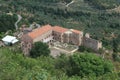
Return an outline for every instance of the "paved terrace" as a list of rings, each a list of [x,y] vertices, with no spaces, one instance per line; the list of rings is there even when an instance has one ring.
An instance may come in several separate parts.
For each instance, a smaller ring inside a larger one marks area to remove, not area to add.
[[[78,46],[73,45],[65,43],[57,42],[52,42],[54,43],[50,46],[51,52],[51,56],[56,57],[61,55],[62,54],[71,55],[76,51],[78,50]]]

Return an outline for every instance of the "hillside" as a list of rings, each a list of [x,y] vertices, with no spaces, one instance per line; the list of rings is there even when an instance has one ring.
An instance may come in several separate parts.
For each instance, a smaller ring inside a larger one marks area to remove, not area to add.
[[[20,43],[14,44],[16,45],[10,46],[0,47],[0,80],[29,80],[27,79],[34,80],[119,80],[120,74],[120,19],[120,0],[0,0],[0,39],[4,37],[6,33],[13,34],[13,32],[19,32],[19,30],[16,31],[15,27],[15,23],[20,27],[25,24],[28,27],[33,23],[35,22],[41,25],[44,25],[49,24],[53,26],[56,25],[67,28],[71,29],[71,28],[82,31],[85,33],[90,33],[90,36],[95,39],[98,40],[102,41],[103,45],[103,49],[100,49],[97,53],[99,54],[95,54],[93,50],[83,47],[85,46],[80,46],[78,51],[73,55],[69,56],[65,56],[64,54],[56,58],[51,57],[53,56],[48,55],[46,56],[42,55],[36,58],[34,58],[31,56],[27,57],[23,56],[23,54],[20,47]],[[22,16],[22,18],[17,18],[17,15]],[[41,47],[38,47],[37,50],[42,51],[38,49]],[[34,56],[34,51],[37,53],[34,49],[33,54]],[[43,48],[42,50],[45,52]]]
[[[34,22],[36,22],[42,25],[47,24],[55,25],[59,25],[64,27],[77,29],[91,34],[92,36],[93,37],[102,41],[104,45],[105,46],[111,49],[112,47],[111,43],[112,39],[112,35],[113,33],[115,38],[116,37],[120,34],[119,28],[120,30],[120,14],[117,12],[113,10],[109,11],[107,10],[113,9],[119,6],[119,1],[115,0],[108,0],[110,1],[104,0],[100,0],[102,1],[96,0],[73,0],[74,1],[74,2],[67,7],[66,8],[67,3],[68,5],[72,0],[61,0],[62,1],[56,0],[34,0],[36,1],[30,0],[4,0],[0,0],[1,4],[0,11],[3,12],[9,12],[18,13],[22,15],[23,17],[23,19],[20,25],[22,24],[26,24],[28,25]],[[96,6],[95,4],[100,4]],[[107,4],[107,8],[102,8],[105,7],[106,7]],[[99,9],[98,7],[99,5]],[[104,2],[104,5],[103,4]]]
[[[120,77],[116,74],[118,73],[110,70],[113,70],[113,66],[111,62],[93,54],[87,53],[75,55],[74,56],[70,58],[63,55],[55,59],[49,56],[41,56],[35,59],[35,58],[26,57],[22,56],[22,55],[19,51],[8,49],[10,48],[0,48],[0,79],[3,80],[115,80],[113,79],[118,80],[119,78]],[[78,66],[78,63],[82,65]],[[80,69],[80,66],[83,67]],[[16,49],[16,47],[14,48]],[[79,68],[80,70],[79,72]],[[72,58],[74,59],[71,59]],[[87,76],[84,76],[85,75]]]

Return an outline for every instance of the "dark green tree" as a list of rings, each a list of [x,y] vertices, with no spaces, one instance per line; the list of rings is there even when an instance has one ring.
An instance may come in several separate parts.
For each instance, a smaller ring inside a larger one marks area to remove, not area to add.
[[[47,56],[50,54],[49,46],[45,43],[40,42],[36,42],[36,44],[35,42],[30,52],[31,57],[35,57],[33,58],[38,57],[42,55]]]
[[[116,61],[120,62],[120,55],[117,53],[113,53],[112,56],[114,61]]]
[[[83,53],[85,54],[76,54],[70,57],[70,61],[71,67],[68,72],[68,75],[72,76],[73,75],[82,76],[80,77],[91,76],[99,76],[109,73],[111,73],[113,69],[113,66],[111,62],[105,60],[100,57],[97,56],[93,54],[87,54]]]
[[[118,37],[113,39],[113,52],[118,53],[116,52],[120,52],[120,34]]]

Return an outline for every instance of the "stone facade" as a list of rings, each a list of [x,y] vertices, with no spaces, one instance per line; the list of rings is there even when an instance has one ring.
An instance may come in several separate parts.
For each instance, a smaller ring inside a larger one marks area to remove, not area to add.
[[[53,40],[65,43],[73,44],[79,46],[83,45],[84,46],[92,49],[96,51],[100,49],[98,48],[102,48],[102,43],[100,41],[93,39],[89,37],[89,33],[88,35],[87,33],[85,37],[83,37],[83,32],[81,31],[76,30],[72,29],[68,29],[60,27],[57,26],[53,27],[49,25],[46,25],[40,28],[38,28],[27,34],[23,35],[23,37],[21,39],[21,47],[23,51],[24,54],[25,52],[25,55],[29,55],[29,52],[32,47],[32,44],[35,42],[42,41],[40,42],[48,43],[53,41]]]
[[[42,35],[39,36],[34,39],[33,38],[33,43],[35,42],[42,41],[40,42],[45,42],[46,43],[51,41],[52,39],[53,41],[52,30],[51,30],[47,32]]]
[[[53,34],[53,40],[63,42],[62,40],[63,34],[64,33],[58,33],[60,32],[53,31],[52,36]]]
[[[69,31],[64,33],[63,36],[63,41],[64,43],[68,43],[80,46],[82,41],[83,33],[83,32],[78,33],[72,32],[70,29]]]

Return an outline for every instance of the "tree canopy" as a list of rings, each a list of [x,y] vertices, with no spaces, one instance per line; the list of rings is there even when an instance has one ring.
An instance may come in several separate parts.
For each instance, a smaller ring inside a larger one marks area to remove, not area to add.
[[[40,55],[47,56],[50,54],[49,46],[45,43],[39,42],[35,42],[30,52],[31,57],[35,57],[33,58],[37,57],[42,56]]]
[[[3,32],[5,32],[9,30],[14,30],[15,28],[15,26],[14,25],[17,20],[17,16],[15,14],[13,15],[1,14],[0,12],[0,33]]]
[[[89,76],[94,76],[92,75],[97,76],[103,75],[108,73],[112,73],[113,69],[113,66],[111,62],[105,60],[100,57],[97,56],[93,54],[89,54],[91,53],[87,54],[83,53],[84,54],[76,54],[70,57],[70,62],[69,60],[71,67],[70,71],[68,71],[68,74],[71,75],[77,75],[82,77]]]
[[[115,36],[119,34],[120,34],[120,18],[119,9],[120,1],[118,0],[75,0],[74,3],[73,3],[66,8],[67,3],[71,2],[73,0],[2,0],[1,2],[0,0],[1,5],[0,10],[1,12],[5,13],[10,11],[14,13],[18,13],[23,17],[19,24],[19,25],[26,24],[28,25],[34,22],[36,22],[40,24],[41,25],[49,24],[53,25],[57,25],[71,29],[71,28],[86,32],[91,34],[91,37],[100,40],[102,40],[103,44],[104,47],[110,50],[112,50],[112,42],[111,44],[112,39],[111,36],[114,31],[115,35]],[[10,23],[8,21],[7,24],[0,23],[0,27],[2,25],[6,26]],[[8,29],[13,28],[13,24],[9,26],[11,27],[5,28]],[[4,30],[5,26],[3,29],[0,29],[2,32]]]
[[[70,56],[70,58],[67,56],[61,56],[55,59],[49,56],[41,56],[37,58],[25,57],[19,52],[15,52],[11,49],[7,48],[0,48],[0,79],[3,80],[118,80],[119,78],[117,72],[113,70],[111,73],[112,68],[111,64],[112,63],[106,60],[101,60],[103,59],[92,54],[87,54],[86,53],[80,54],[76,54],[72,56]],[[93,76],[93,74],[98,74],[97,78],[96,76]],[[73,70],[77,70],[75,75],[74,73],[76,72]],[[86,75],[82,78],[80,77],[84,75]],[[73,76],[70,76],[70,73],[71,73],[72,73],[71,75]],[[101,74],[104,73],[103,75],[99,75],[100,74]],[[90,75],[91,72],[91,77]],[[78,75],[81,74],[83,75]],[[94,66],[94,70],[93,68]],[[15,48],[16,50],[16,47]],[[69,71],[69,74],[68,73]]]
[[[100,9],[109,9],[117,7],[119,4],[118,0],[86,0],[84,1],[89,1],[90,2],[95,6]]]
[[[113,52],[118,53],[116,52],[120,52],[120,34],[118,37],[113,39]]]

